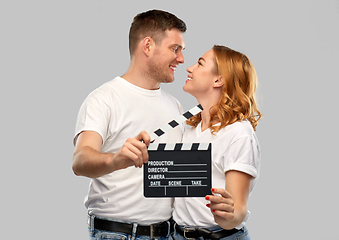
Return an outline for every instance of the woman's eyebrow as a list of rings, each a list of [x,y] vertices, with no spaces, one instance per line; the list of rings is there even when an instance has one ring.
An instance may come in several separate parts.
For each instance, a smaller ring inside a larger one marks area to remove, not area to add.
[[[201,57],[197,60],[199,61],[203,60],[205,62],[207,61],[203,58]]]

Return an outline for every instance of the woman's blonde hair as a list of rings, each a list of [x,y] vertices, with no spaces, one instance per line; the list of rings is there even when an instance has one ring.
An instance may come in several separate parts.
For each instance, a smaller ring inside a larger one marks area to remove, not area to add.
[[[254,130],[256,130],[257,125],[262,116],[256,105],[255,94],[257,86],[257,77],[255,69],[249,59],[243,54],[224,46],[214,45],[212,49],[214,53],[217,69],[217,74],[222,76],[224,83],[222,87],[222,94],[218,103],[210,109],[211,119],[211,126],[209,126],[213,134],[217,132],[224,127],[233,123],[247,119],[251,124]],[[201,114],[197,114],[187,121],[188,125],[196,127],[201,122]],[[216,122],[216,121],[220,122],[220,125],[212,126],[212,122]]]

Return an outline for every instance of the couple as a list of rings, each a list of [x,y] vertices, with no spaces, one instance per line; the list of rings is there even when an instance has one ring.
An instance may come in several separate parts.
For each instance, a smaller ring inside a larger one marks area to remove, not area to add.
[[[188,126],[183,135],[183,128],[178,127],[158,138],[156,142],[170,143],[185,142],[212,142],[212,185],[211,194],[203,198],[145,198],[143,194],[142,167],[148,160],[147,147],[150,141],[149,133],[183,113],[180,103],[173,97],[160,89],[161,82],[173,82],[176,67],[184,62],[183,50],[185,46],[183,34],[186,30],[186,24],[171,13],[157,10],[152,10],[137,15],[134,19],[129,32],[129,46],[131,58],[130,66],[124,75],[104,84],[92,92],[86,99],[79,110],[74,141],[73,170],[75,174],[92,178],[85,202],[89,214],[88,221],[90,239],[183,239],[187,238],[222,239],[250,239],[247,230],[244,225],[249,216],[247,209],[247,201],[258,177],[260,154],[259,145],[254,132],[261,115],[257,108],[254,96],[256,88],[256,74],[252,64],[245,55],[223,46],[215,46],[200,57],[197,63],[187,69],[188,78],[183,89],[195,97],[205,110],[188,120]]]

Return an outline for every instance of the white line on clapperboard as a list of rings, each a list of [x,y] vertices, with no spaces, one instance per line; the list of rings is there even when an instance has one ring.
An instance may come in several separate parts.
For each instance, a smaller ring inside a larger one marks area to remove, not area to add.
[[[205,166],[208,164],[173,164],[173,166],[193,166],[191,165],[196,166]]]

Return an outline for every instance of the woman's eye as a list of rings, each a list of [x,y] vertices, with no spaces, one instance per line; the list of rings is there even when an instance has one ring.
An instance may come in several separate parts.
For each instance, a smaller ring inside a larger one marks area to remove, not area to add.
[[[201,66],[202,66],[201,62],[199,61],[198,60],[198,65]]]

